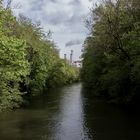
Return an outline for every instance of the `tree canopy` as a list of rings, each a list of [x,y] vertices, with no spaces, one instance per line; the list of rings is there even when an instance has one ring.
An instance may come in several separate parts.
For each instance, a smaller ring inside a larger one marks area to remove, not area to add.
[[[59,54],[54,42],[50,41],[49,36],[45,34],[40,24],[34,23],[23,15],[20,15],[17,19],[13,14],[9,6],[7,9],[2,6],[2,1],[0,1],[0,110],[4,110],[11,109],[19,107],[23,102],[25,93],[28,93],[25,95],[36,95],[40,93],[45,88],[54,88],[54,87],[70,83],[76,81],[78,78],[78,69],[72,66],[70,66],[68,62],[59,58]]]
[[[91,15],[90,20],[87,21],[89,30],[90,29],[91,34],[86,39],[84,45],[85,50],[83,56],[84,60],[83,61],[83,67],[81,75],[86,87],[93,89],[93,94],[95,95],[102,96],[106,97],[109,101],[113,102],[118,103],[128,104],[140,99],[140,93],[139,95],[140,85],[140,72],[139,74],[140,66],[140,4],[139,0],[106,0],[96,5],[96,7],[91,10]]]

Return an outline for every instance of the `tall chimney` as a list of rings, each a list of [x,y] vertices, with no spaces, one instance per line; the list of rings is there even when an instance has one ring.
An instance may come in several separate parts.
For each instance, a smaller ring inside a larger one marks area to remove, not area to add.
[[[64,54],[64,59],[67,60],[67,56],[68,55]]]
[[[71,50],[70,59],[70,63],[72,66],[73,58],[73,50]]]

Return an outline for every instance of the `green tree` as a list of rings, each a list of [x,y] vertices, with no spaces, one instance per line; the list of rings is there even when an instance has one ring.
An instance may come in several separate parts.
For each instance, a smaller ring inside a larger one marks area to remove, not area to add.
[[[92,41],[88,41],[85,45],[85,52],[83,56],[84,57],[83,64],[82,76],[85,83],[87,85],[91,88],[94,88],[94,92],[98,95],[102,95],[107,97],[110,101],[122,103],[129,103],[134,101],[139,95],[138,91],[140,86],[139,84],[140,78],[138,73],[139,65],[139,59],[140,43],[139,39],[140,27],[140,19],[138,14],[140,10],[139,6],[139,2],[136,0],[124,1],[126,0],[115,0],[117,1],[106,0],[99,5],[94,9],[92,11],[91,23],[90,27],[91,31],[91,37],[90,37]],[[85,75],[90,78],[85,78],[84,74]]]
[[[49,40],[50,30],[47,35],[46,35],[40,25],[40,23],[34,23],[29,19],[22,15],[17,18],[13,15],[11,10],[9,6],[7,8],[3,8],[1,0],[0,3],[0,60],[0,110],[13,109],[19,107],[23,102],[25,97],[24,93],[29,93],[25,96],[32,95],[30,96],[40,94],[43,89],[46,88],[54,87],[67,84],[75,81],[78,77],[78,70],[59,58],[58,51],[55,45],[55,43]]]

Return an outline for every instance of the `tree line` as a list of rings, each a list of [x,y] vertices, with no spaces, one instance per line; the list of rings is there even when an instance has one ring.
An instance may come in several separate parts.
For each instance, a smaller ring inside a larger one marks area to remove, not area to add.
[[[74,82],[74,81],[78,80],[78,76],[79,70],[71,65],[65,60],[59,58],[58,51],[53,41],[49,41],[49,31],[47,35],[46,34],[41,27],[40,23],[34,23],[29,19],[20,14],[18,18],[14,16],[10,7],[4,8],[1,0],[0,1],[0,111],[5,110],[17,108],[24,102],[24,95],[30,95],[30,96],[39,94],[45,88],[46,89],[52,88]]]
[[[87,26],[90,31],[89,35],[84,42],[83,67],[81,72],[81,76],[83,80],[85,87],[92,90],[93,92],[92,94],[96,96],[103,97],[109,101],[114,103],[121,104],[131,104],[138,102],[140,99],[140,0],[104,0],[101,2],[96,4],[91,10],[90,16],[87,21]]]

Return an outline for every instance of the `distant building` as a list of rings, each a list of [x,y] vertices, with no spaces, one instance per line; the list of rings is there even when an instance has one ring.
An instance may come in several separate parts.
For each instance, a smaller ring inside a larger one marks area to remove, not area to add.
[[[78,61],[73,61],[73,65],[80,68],[82,67],[82,61],[80,60],[76,60]]]

